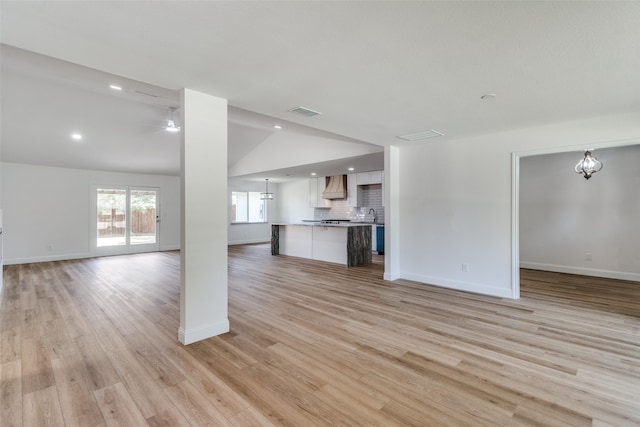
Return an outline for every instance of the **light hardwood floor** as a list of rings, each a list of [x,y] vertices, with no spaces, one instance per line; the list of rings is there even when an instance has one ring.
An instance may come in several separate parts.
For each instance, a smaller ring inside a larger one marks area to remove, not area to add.
[[[177,342],[179,311],[179,253],[157,253],[5,267],[0,314],[1,427],[55,425],[78,426],[321,426],[326,425],[415,426],[572,426],[640,426],[640,283],[523,270],[521,300],[515,301],[459,292],[406,281],[382,281],[383,268],[379,257],[372,266],[351,268],[300,259],[270,256],[268,245],[230,247],[229,261],[229,303],[230,333],[184,347]]]

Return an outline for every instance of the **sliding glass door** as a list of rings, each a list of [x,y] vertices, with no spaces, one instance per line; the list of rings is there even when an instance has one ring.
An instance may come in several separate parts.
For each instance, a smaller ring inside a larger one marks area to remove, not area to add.
[[[158,245],[157,227],[159,220],[157,205],[158,197],[158,189],[140,188],[130,188],[129,193],[130,207],[129,211],[130,215],[129,240],[130,245],[139,251],[143,251],[158,250],[159,244]]]
[[[126,231],[127,193],[126,189],[114,188],[98,188],[96,193],[97,199],[97,247],[119,246],[126,245]]]
[[[98,252],[113,254],[120,253],[159,251],[158,225],[159,221],[158,209],[159,195],[159,188],[139,187],[94,186],[95,214],[95,246]]]

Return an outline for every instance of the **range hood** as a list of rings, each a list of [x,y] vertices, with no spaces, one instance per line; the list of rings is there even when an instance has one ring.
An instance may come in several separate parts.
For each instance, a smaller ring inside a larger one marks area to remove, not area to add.
[[[323,190],[322,197],[325,199],[343,199],[347,198],[347,175],[338,175],[329,177],[329,180],[324,191]]]

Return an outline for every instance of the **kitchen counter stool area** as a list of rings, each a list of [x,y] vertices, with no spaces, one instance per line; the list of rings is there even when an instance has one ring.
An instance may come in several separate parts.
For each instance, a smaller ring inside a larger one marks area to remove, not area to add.
[[[272,224],[271,245],[272,255],[286,255],[342,264],[351,267],[372,264],[371,239],[371,226],[362,224],[346,224],[326,225],[328,224]]]

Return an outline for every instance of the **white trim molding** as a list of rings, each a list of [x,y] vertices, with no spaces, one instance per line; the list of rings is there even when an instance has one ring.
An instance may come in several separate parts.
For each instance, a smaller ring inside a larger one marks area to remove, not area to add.
[[[548,264],[532,262],[525,262],[520,262],[520,267],[526,269],[549,271],[554,272],[589,276],[640,282],[640,274],[636,273],[598,269],[561,265]]]
[[[512,294],[510,289],[499,288],[487,286],[479,283],[454,280],[443,278],[411,273],[406,273],[402,275],[402,279],[410,280],[422,283],[426,285],[430,285],[468,292],[476,293],[503,298],[512,298]]]
[[[178,331],[178,339],[182,344],[186,345],[206,339],[229,332],[230,328],[229,320],[227,318],[225,321],[213,324],[205,325],[197,328],[193,328],[188,331],[180,327]]]

